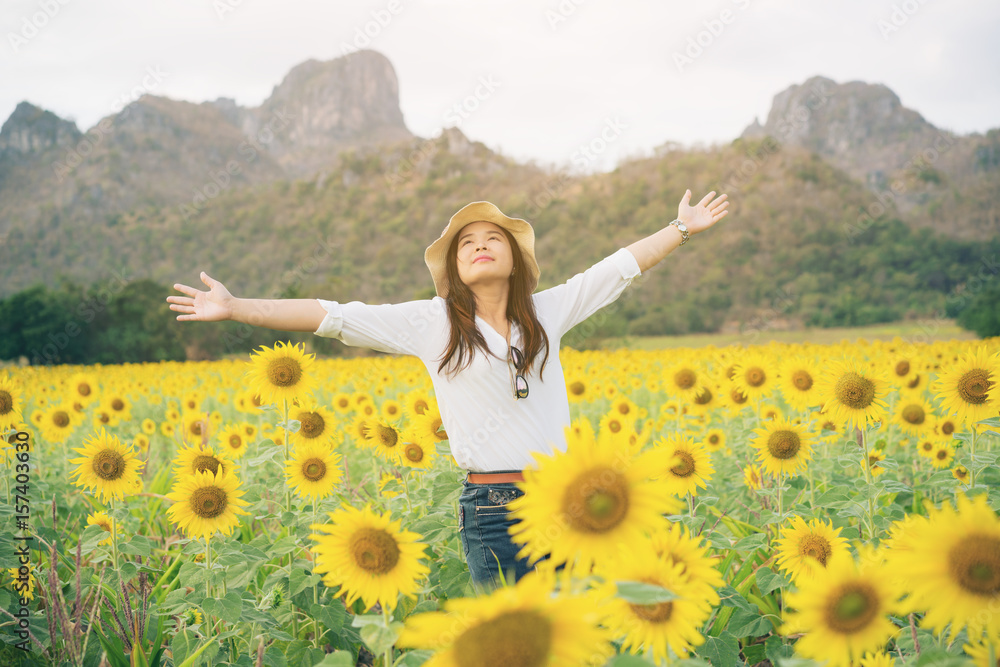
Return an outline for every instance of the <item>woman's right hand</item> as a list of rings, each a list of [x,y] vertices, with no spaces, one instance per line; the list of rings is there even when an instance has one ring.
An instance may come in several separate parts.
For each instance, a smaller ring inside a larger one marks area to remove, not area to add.
[[[210,289],[207,293],[182,284],[174,284],[175,289],[188,295],[187,297],[175,296],[168,296],[166,300],[170,303],[170,309],[186,314],[176,316],[178,321],[222,321],[232,319],[235,299],[222,283],[211,278],[205,272],[201,272],[201,279]]]

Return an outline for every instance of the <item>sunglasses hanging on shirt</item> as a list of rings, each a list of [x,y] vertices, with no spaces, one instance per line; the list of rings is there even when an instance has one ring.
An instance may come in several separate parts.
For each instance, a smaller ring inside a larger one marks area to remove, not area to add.
[[[527,382],[524,375],[525,363],[523,354],[516,346],[509,346],[509,360],[517,371],[516,375],[511,373],[511,380],[512,390],[515,400],[527,398],[529,391]],[[510,364],[508,367],[510,372]]]

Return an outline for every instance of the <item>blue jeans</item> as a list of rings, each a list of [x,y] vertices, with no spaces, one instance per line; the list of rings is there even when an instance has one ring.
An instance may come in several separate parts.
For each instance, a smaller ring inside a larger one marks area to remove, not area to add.
[[[513,584],[534,568],[528,566],[527,558],[517,559],[516,555],[523,545],[513,543],[507,529],[518,521],[510,520],[506,504],[524,494],[514,483],[476,484],[463,480],[463,489],[459,499],[459,533],[473,584],[479,592],[487,592],[502,585],[497,571],[502,570],[507,584]]]

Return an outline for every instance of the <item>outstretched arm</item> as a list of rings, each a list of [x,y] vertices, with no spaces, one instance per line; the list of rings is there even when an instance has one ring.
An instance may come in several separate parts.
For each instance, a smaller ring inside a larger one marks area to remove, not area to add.
[[[315,299],[243,299],[234,297],[222,283],[201,272],[201,279],[210,289],[207,293],[182,284],[175,284],[174,288],[188,296],[167,296],[171,309],[184,314],[176,316],[178,321],[222,321],[229,320],[277,330],[314,333],[327,315],[326,309]]]
[[[723,194],[709,203],[716,191],[709,192],[695,207],[690,206],[691,191],[687,190],[678,207],[678,217],[685,225],[691,235],[704,231],[723,218],[728,212],[727,195]],[[681,244],[682,236],[676,226],[669,225],[657,232],[626,247],[635,258],[643,274],[658,263]]]

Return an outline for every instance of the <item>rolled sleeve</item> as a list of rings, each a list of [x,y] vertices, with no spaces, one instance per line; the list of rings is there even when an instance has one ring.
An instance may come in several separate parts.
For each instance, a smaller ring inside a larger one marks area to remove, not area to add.
[[[339,338],[342,329],[343,321],[343,316],[341,307],[338,302],[320,299],[316,299],[327,312],[327,314],[317,329],[314,334],[322,337]]]
[[[641,270],[635,257],[627,248],[621,248],[609,257],[609,258],[619,270],[626,286],[630,285],[633,280],[641,274]]]
[[[443,311],[440,304],[432,300],[421,300],[395,304],[372,305],[357,301],[342,304],[334,301],[318,300],[328,313],[316,331],[316,335],[335,338],[350,346],[367,348],[388,353],[412,355],[422,357],[429,340],[428,334],[436,329]]]

